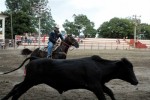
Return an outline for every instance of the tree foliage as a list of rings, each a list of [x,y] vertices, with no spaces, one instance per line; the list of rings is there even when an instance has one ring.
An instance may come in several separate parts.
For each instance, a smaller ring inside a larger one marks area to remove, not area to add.
[[[98,33],[101,37],[108,38],[116,38],[131,37],[129,36],[133,35],[133,27],[134,27],[132,22],[127,19],[112,18],[109,22],[105,22],[99,27],[97,31],[98,31]]]
[[[6,0],[6,4],[7,10],[3,13],[8,16],[6,19],[6,38],[10,38],[11,28],[11,14],[12,16],[13,33],[15,35],[22,35],[24,33],[37,33],[38,29],[39,21],[39,17],[41,17],[41,32],[43,33],[47,33],[52,30],[52,28],[55,24],[55,22],[52,17],[50,8],[49,10],[48,8],[47,10],[47,6],[48,0],[41,0],[42,3],[43,1],[44,6],[43,6],[45,10],[44,11],[43,13],[42,9],[39,9],[41,16],[37,16],[34,11],[36,10],[32,9],[36,6],[35,5],[40,3],[40,0]]]
[[[67,20],[65,22],[63,25],[64,28],[67,33],[72,33],[76,35],[79,35],[81,30],[83,30],[84,35],[87,36],[95,36],[96,32],[96,30],[94,28],[94,23],[89,20],[86,15],[81,14],[77,15],[74,14],[73,17],[74,17],[74,21],[72,22],[71,22]]]
[[[11,36],[11,14],[12,16],[13,34],[16,35],[21,35],[24,33],[36,33],[38,32],[39,24],[39,16],[41,19],[41,32],[47,34],[50,30],[51,32],[55,24],[55,20],[53,20],[53,18],[51,14],[51,11],[47,5],[48,4],[48,0],[6,0],[6,6],[7,10],[4,12],[2,13],[8,16],[6,19],[6,35],[5,33],[6,38],[10,38]],[[80,14],[78,15],[74,14],[73,17],[74,18],[73,22],[69,21],[66,19],[63,25],[64,28],[66,32],[70,34],[79,35],[81,31],[82,30],[85,36],[88,37],[95,37],[96,33],[100,34],[98,35],[105,38],[121,38],[125,37],[132,38],[134,33],[134,24],[132,19],[118,18],[113,18],[109,21],[104,22],[97,30],[93,28],[95,27],[95,26],[93,22],[88,19],[86,15]],[[149,39],[150,39],[150,25],[146,24],[139,24],[137,27],[137,35],[142,34],[144,34],[144,38]],[[40,8],[39,10],[40,6],[44,7],[41,10]],[[38,4],[40,4],[41,2],[41,5]]]
[[[31,0],[32,9],[31,10],[34,17],[36,16],[37,17],[35,21],[37,24],[35,24],[36,28],[38,28],[38,20],[40,16],[41,18],[41,29],[42,33],[46,33],[45,34],[53,30],[53,28],[55,25],[55,20],[53,20],[53,18],[51,14],[51,9],[49,9],[48,5],[47,7],[48,1],[49,0]]]
[[[150,39],[150,25],[146,24],[142,23],[144,24],[141,24],[141,30],[140,34],[143,34],[145,40],[146,39]]]
[[[67,20],[65,20],[65,23],[63,25],[64,28],[68,35],[69,34],[79,35],[78,27],[73,23],[75,22],[71,22]]]

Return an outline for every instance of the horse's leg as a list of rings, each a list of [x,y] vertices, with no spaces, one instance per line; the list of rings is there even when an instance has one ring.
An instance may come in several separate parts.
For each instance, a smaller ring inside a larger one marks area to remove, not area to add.
[[[39,55],[41,59],[42,58],[46,58],[47,56],[47,52],[43,51],[40,51]]]
[[[34,50],[31,55],[32,56],[41,57],[39,55],[40,51],[38,47],[37,49]]]

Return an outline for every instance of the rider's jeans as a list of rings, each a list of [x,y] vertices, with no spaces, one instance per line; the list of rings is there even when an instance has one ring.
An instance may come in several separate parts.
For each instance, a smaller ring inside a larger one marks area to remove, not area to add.
[[[48,51],[47,58],[49,58],[52,54],[53,43],[49,41],[48,44]]]

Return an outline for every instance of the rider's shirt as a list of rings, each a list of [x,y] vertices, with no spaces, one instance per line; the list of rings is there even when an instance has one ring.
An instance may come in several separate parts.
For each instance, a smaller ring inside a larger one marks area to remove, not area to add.
[[[49,41],[51,41],[54,45],[59,37],[60,39],[63,40],[64,40],[61,34],[57,34],[53,32],[52,32],[50,33],[49,34]]]

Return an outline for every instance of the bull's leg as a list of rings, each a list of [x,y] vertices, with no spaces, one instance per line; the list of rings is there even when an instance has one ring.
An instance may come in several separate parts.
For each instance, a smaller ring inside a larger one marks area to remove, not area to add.
[[[92,88],[90,90],[97,96],[98,100],[106,100],[105,96],[103,92],[102,87],[100,84],[92,84],[90,88]]]
[[[109,95],[112,100],[116,100],[112,91],[110,90],[112,89],[110,89],[104,85],[103,86],[103,90],[105,93]]]
[[[18,88],[21,84],[22,83],[15,85],[11,91],[3,98],[0,100],[8,100],[11,96],[15,94]]]
[[[12,100],[18,100],[19,97],[23,94],[29,89],[34,86],[34,83],[31,81],[23,81],[22,83],[17,89],[16,93],[12,96]]]

